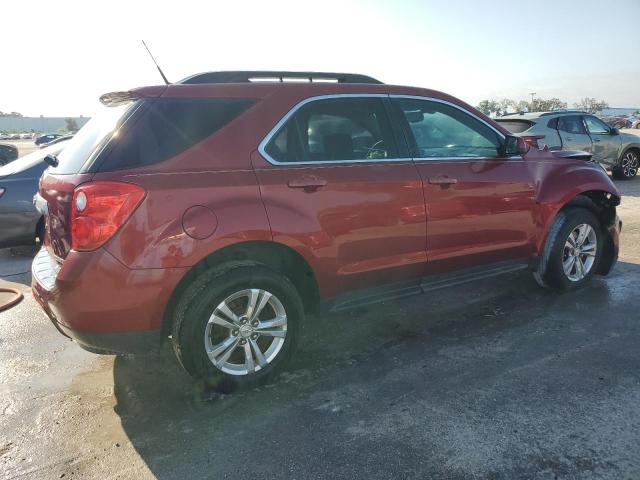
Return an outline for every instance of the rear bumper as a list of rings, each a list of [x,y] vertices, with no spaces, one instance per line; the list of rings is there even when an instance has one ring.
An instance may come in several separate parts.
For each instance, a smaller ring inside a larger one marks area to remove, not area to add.
[[[149,352],[160,345],[162,338],[161,333],[164,313],[170,297],[177,284],[185,273],[185,269],[154,269],[134,270],[127,268],[104,249],[91,252],[70,252],[61,265],[43,248],[35,257],[32,267],[32,291],[35,298],[61,333],[76,341],[82,348],[97,353],[138,353]]]

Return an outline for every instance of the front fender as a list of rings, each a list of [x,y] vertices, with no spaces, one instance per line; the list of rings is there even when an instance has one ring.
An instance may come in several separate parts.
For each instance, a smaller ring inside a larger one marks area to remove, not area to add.
[[[542,233],[536,241],[537,252],[542,252],[547,233],[558,212],[577,197],[583,194],[592,194],[596,192],[602,192],[612,198],[613,206],[619,204],[620,194],[618,190],[603,168],[596,164],[579,161],[563,160],[556,160],[554,167],[548,170],[546,174],[538,180],[539,187],[536,192],[536,221]]]

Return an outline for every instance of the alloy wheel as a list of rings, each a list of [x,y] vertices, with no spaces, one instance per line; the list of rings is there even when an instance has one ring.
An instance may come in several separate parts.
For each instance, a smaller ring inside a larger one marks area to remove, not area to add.
[[[597,249],[597,237],[594,228],[590,225],[585,223],[577,226],[572,230],[567,239],[563,251],[563,270],[568,279],[575,282],[582,280],[586,277],[593,267],[595,261]]]
[[[207,355],[214,366],[223,372],[232,375],[248,375],[262,370],[277,357],[285,342],[287,331],[287,315],[282,302],[270,292],[260,289],[245,289],[230,295],[219,304],[209,318],[205,331],[205,347]]]
[[[628,178],[632,178],[636,176],[639,164],[638,156],[635,152],[631,151],[625,154],[622,159],[621,163],[621,167],[623,175]]]

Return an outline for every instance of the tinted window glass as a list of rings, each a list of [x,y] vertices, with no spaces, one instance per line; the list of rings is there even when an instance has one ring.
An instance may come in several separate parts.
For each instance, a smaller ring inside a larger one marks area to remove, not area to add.
[[[585,122],[590,133],[595,134],[608,134],[610,131],[609,127],[605,123],[594,117],[590,116],[584,116]]]
[[[586,134],[582,120],[580,116],[564,116],[558,118],[558,130],[569,133],[578,134]]]
[[[438,102],[415,99],[396,99],[409,125],[413,138],[413,156],[420,158],[459,157],[498,157],[501,144],[500,136],[492,129],[482,122],[457,108]]]
[[[50,169],[50,173],[61,174],[71,174],[78,173],[93,154],[101,149],[118,127],[120,121],[125,114],[131,109],[133,104],[128,104],[114,107],[105,107],[82,127],[74,137],[66,143],[64,150],[58,155],[59,165]],[[44,143],[50,140],[46,139]]]
[[[313,101],[301,107],[267,145],[266,152],[277,161],[336,161],[385,159],[398,157],[398,151],[382,100],[378,98],[341,98]]]
[[[221,99],[217,98],[205,99],[160,98],[151,103],[136,116],[132,117],[131,126],[125,125],[119,135],[113,138],[105,158],[99,160],[98,171],[126,169],[157,163],[175,156],[219,130],[252,105],[255,101],[244,99]]]

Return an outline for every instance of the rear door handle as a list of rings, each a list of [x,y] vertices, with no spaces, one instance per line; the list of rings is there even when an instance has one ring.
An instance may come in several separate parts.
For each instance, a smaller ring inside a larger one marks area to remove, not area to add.
[[[428,183],[434,185],[439,185],[443,188],[445,188],[453,184],[457,184],[457,179],[446,176],[435,176],[437,177],[432,177],[428,179]]]
[[[315,191],[319,188],[323,187],[327,185],[327,181],[318,177],[309,175],[310,176],[305,175],[288,181],[288,186],[291,188],[302,188],[307,192],[311,192]]]
[[[600,142],[600,139],[596,139],[598,138],[592,140],[595,142]]]

